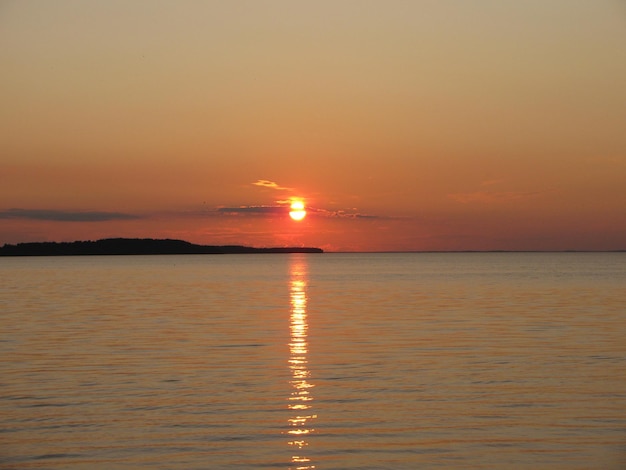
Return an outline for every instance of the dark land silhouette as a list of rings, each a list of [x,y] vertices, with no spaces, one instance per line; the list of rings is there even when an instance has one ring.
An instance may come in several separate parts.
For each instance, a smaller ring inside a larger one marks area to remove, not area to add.
[[[197,245],[183,240],[163,239],[139,239],[114,238],[93,241],[55,242],[40,242],[20,243],[15,245],[7,244],[0,248],[0,256],[65,256],[88,255],[145,255],[168,254],[245,254],[268,253],[322,253],[323,249],[308,247],[281,247],[259,248],[237,245],[214,246],[210,245]]]

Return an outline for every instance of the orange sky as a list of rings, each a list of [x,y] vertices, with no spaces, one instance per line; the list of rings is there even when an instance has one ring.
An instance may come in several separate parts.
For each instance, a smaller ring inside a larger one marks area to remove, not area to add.
[[[128,237],[179,238],[199,243],[265,246],[312,245],[335,251],[421,250],[626,250],[626,6],[620,0],[533,0],[513,2],[434,0],[412,1],[179,1],[22,1],[1,2],[0,8],[0,243]],[[300,223],[289,219],[283,202],[293,197],[305,198],[310,214]]]

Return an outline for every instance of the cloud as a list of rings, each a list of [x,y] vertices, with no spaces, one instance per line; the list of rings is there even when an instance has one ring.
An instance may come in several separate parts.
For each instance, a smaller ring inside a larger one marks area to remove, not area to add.
[[[288,214],[290,210],[289,205],[278,205],[274,206],[262,205],[249,205],[251,206],[228,207],[222,207],[215,209],[218,214],[232,215],[284,215]],[[310,207],[306,207],[307,216],[312,217],[316,217],[342,219],[385,219],[390,218],[375,215],[344,211],[345,210],[334,210],[334,211],[318,208]]]
[[[238,207],[223,207],[216,209],[219,213],[235,215],[240,214],[252,214],[250,215],[259,214],[265,215],[282,214],[286,214],[289,210],[289,208],[285,206],[240,206]]]
[[[355,212],[351,212],[343,210],[336,210],[332,211],[324,209],[316,208],[311,208],[307,207],[307,212],[312,215],[330,218],[355,219],[386,219],[391,217],[388,217],[370,214],[366,214]]]
[[[281,191],[286,190],[292,190],[292,188],[284,187],[280,186],[276,183],[272,181],[260,179],[253,183],[251,184],[253,185]]]
[[[96,222],[116,220],[129,220],[140,219],[141,217],[137,215],[115,212],[93,211],[68,211],[40,209],[16,209],[9,209],[4,211],[0,211],[0,219],[23,219],[49,221],[70,222]]]

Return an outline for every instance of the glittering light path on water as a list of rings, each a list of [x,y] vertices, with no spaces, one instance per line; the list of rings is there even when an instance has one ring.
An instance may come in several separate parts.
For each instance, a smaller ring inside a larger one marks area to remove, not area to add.
[[[308,445],[307,436],[314,431],[310,421],[317,417],[312,411],[312,389],[314,385],[309,382],[310,374],[307,365],[307,358],[308,348],[307,341],[308,325],[306,308],[307,304],[306,288],[307,284],[307,271],[306,258],[302,256],[293,256],[290,265],[290,321],[289,366],[291,373],[291,379],[292,391],[288,400],[288,407],[293,413],[288,421],[289,427],[288,434],[290,438],[288,444],[295,449],[291,460],[297,470],[311,469],[316,468],[305,455],[304,449]]]

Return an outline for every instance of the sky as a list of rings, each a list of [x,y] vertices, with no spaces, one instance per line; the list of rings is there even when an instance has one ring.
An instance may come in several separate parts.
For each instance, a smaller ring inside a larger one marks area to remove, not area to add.
[[[0,2],[0,243],[87,240],[114,237],[173,238],[211,245],[314,246],[330,251],[512,250],[626,250],[626,3],[621,0],[357,0],[303,2],[290,0],[176,1],[145,0],[5,1]],[[288,217],[290,201],[303,200],[308,214],[301,222]]]

